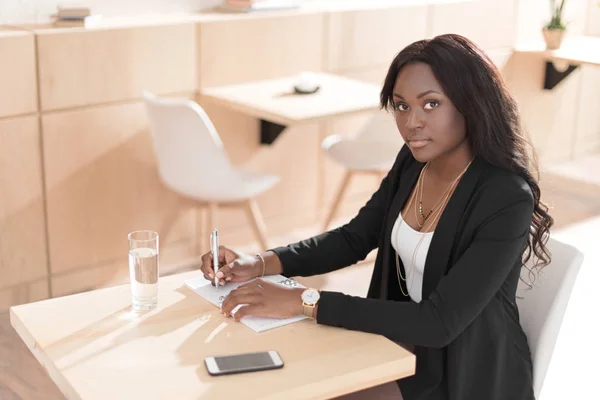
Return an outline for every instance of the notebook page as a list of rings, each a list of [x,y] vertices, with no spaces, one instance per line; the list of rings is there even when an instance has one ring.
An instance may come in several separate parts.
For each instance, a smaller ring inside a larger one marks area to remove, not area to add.
[[[228,283],[224,286],[220,286],[218,289],[212,285],[210,281],[206,280],[202,275],[196,278],[188,279],[184,283],[187,287],[214,305],[220,308],[223,301],[228,294],[233,290],[248,282],[238,283]],[[306,319],[305,315],[300,315],[288,318],[271,318],[248,315],[240,319],[242,323],[252,329],[256,332],[260,332],[275,328]],[[262,276],[260,279],[267,280],[272,282],[290,287],[296,287],[303,288],[305,287],[291,278],[287,278],[281,275]],[[240,305],[233,310],[233,313],[242,306]]]

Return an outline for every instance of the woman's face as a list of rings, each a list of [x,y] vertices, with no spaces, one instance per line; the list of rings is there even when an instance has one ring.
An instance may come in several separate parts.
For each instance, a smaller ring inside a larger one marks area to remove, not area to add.
[[[466,131],[464,118],[444,93],[441,86],[435,77],[429,65],[422,63],[412,63],[405,66],[397,76],[393,91],[395,116],[397,127],[405,142],[409,147],[415,159],[421,162],[427,162],[452,152],[466,142]]]

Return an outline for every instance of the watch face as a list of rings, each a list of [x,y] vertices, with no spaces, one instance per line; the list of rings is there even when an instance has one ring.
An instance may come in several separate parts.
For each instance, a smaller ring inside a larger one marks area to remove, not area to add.
[[[304,303],[309,304],[314,304],[318,301],[320,296],[318,291],[313,289],[306,289],[302,294],[302,299]]]

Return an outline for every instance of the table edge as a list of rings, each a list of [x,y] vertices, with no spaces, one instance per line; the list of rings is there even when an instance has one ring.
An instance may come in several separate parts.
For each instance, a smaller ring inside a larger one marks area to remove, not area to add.
[[[320,122],[333,118],[353,115],[368,112],[374,112],[380,109],[379,103],[368,106],[362,106],[338,112],[321,115],[316,115],[306,118],[299,119],[297,118],[286,118],[258,108],[222,98],[214,95],[206,94],[201,94],[201,97],[209,101],[210,103],[224,107],[230,110],[236,111],[255,118],[265,120],[286,126],[287,127],[300,124]]]
[[[37,343],[29,331],[25,327],[18,314],[18,311],[12,307],[9,310],[10,323],[13,328],[26,346],[61,392],[68,400],[83,400],[74,388],[59,370],[54,363],[37,344]]]

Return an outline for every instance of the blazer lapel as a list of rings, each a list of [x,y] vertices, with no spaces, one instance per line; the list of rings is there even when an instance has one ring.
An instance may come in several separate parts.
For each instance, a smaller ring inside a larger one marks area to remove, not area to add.
[[[388,293],[388,284],[389,272],[391,267],[395,268],[395,251],[391,245],[391,235],[394,224],[400,212],[404,207],[415,185],[421,171],[425,164],[415,161],[404,170],[400,172],[398,187],[394,196],[387,215],[384,236],[382,272],[382,276],[380,292],[380,298],[385,299]],[[402,288],[407,292],[406,286]],[[404,268],[400,260],[401,268]]]
[[[467,206],[481,174],[485,168],[484,162],[477,157],[475,158],[459,182],[454,192],[441,215],[437,225],[427,254],[424,271],[422,291],[422,298],[426,299],[435,288],[442,277],[446,274],[450,259],[451,251],[455,242],[457,230],[461,219]]]

